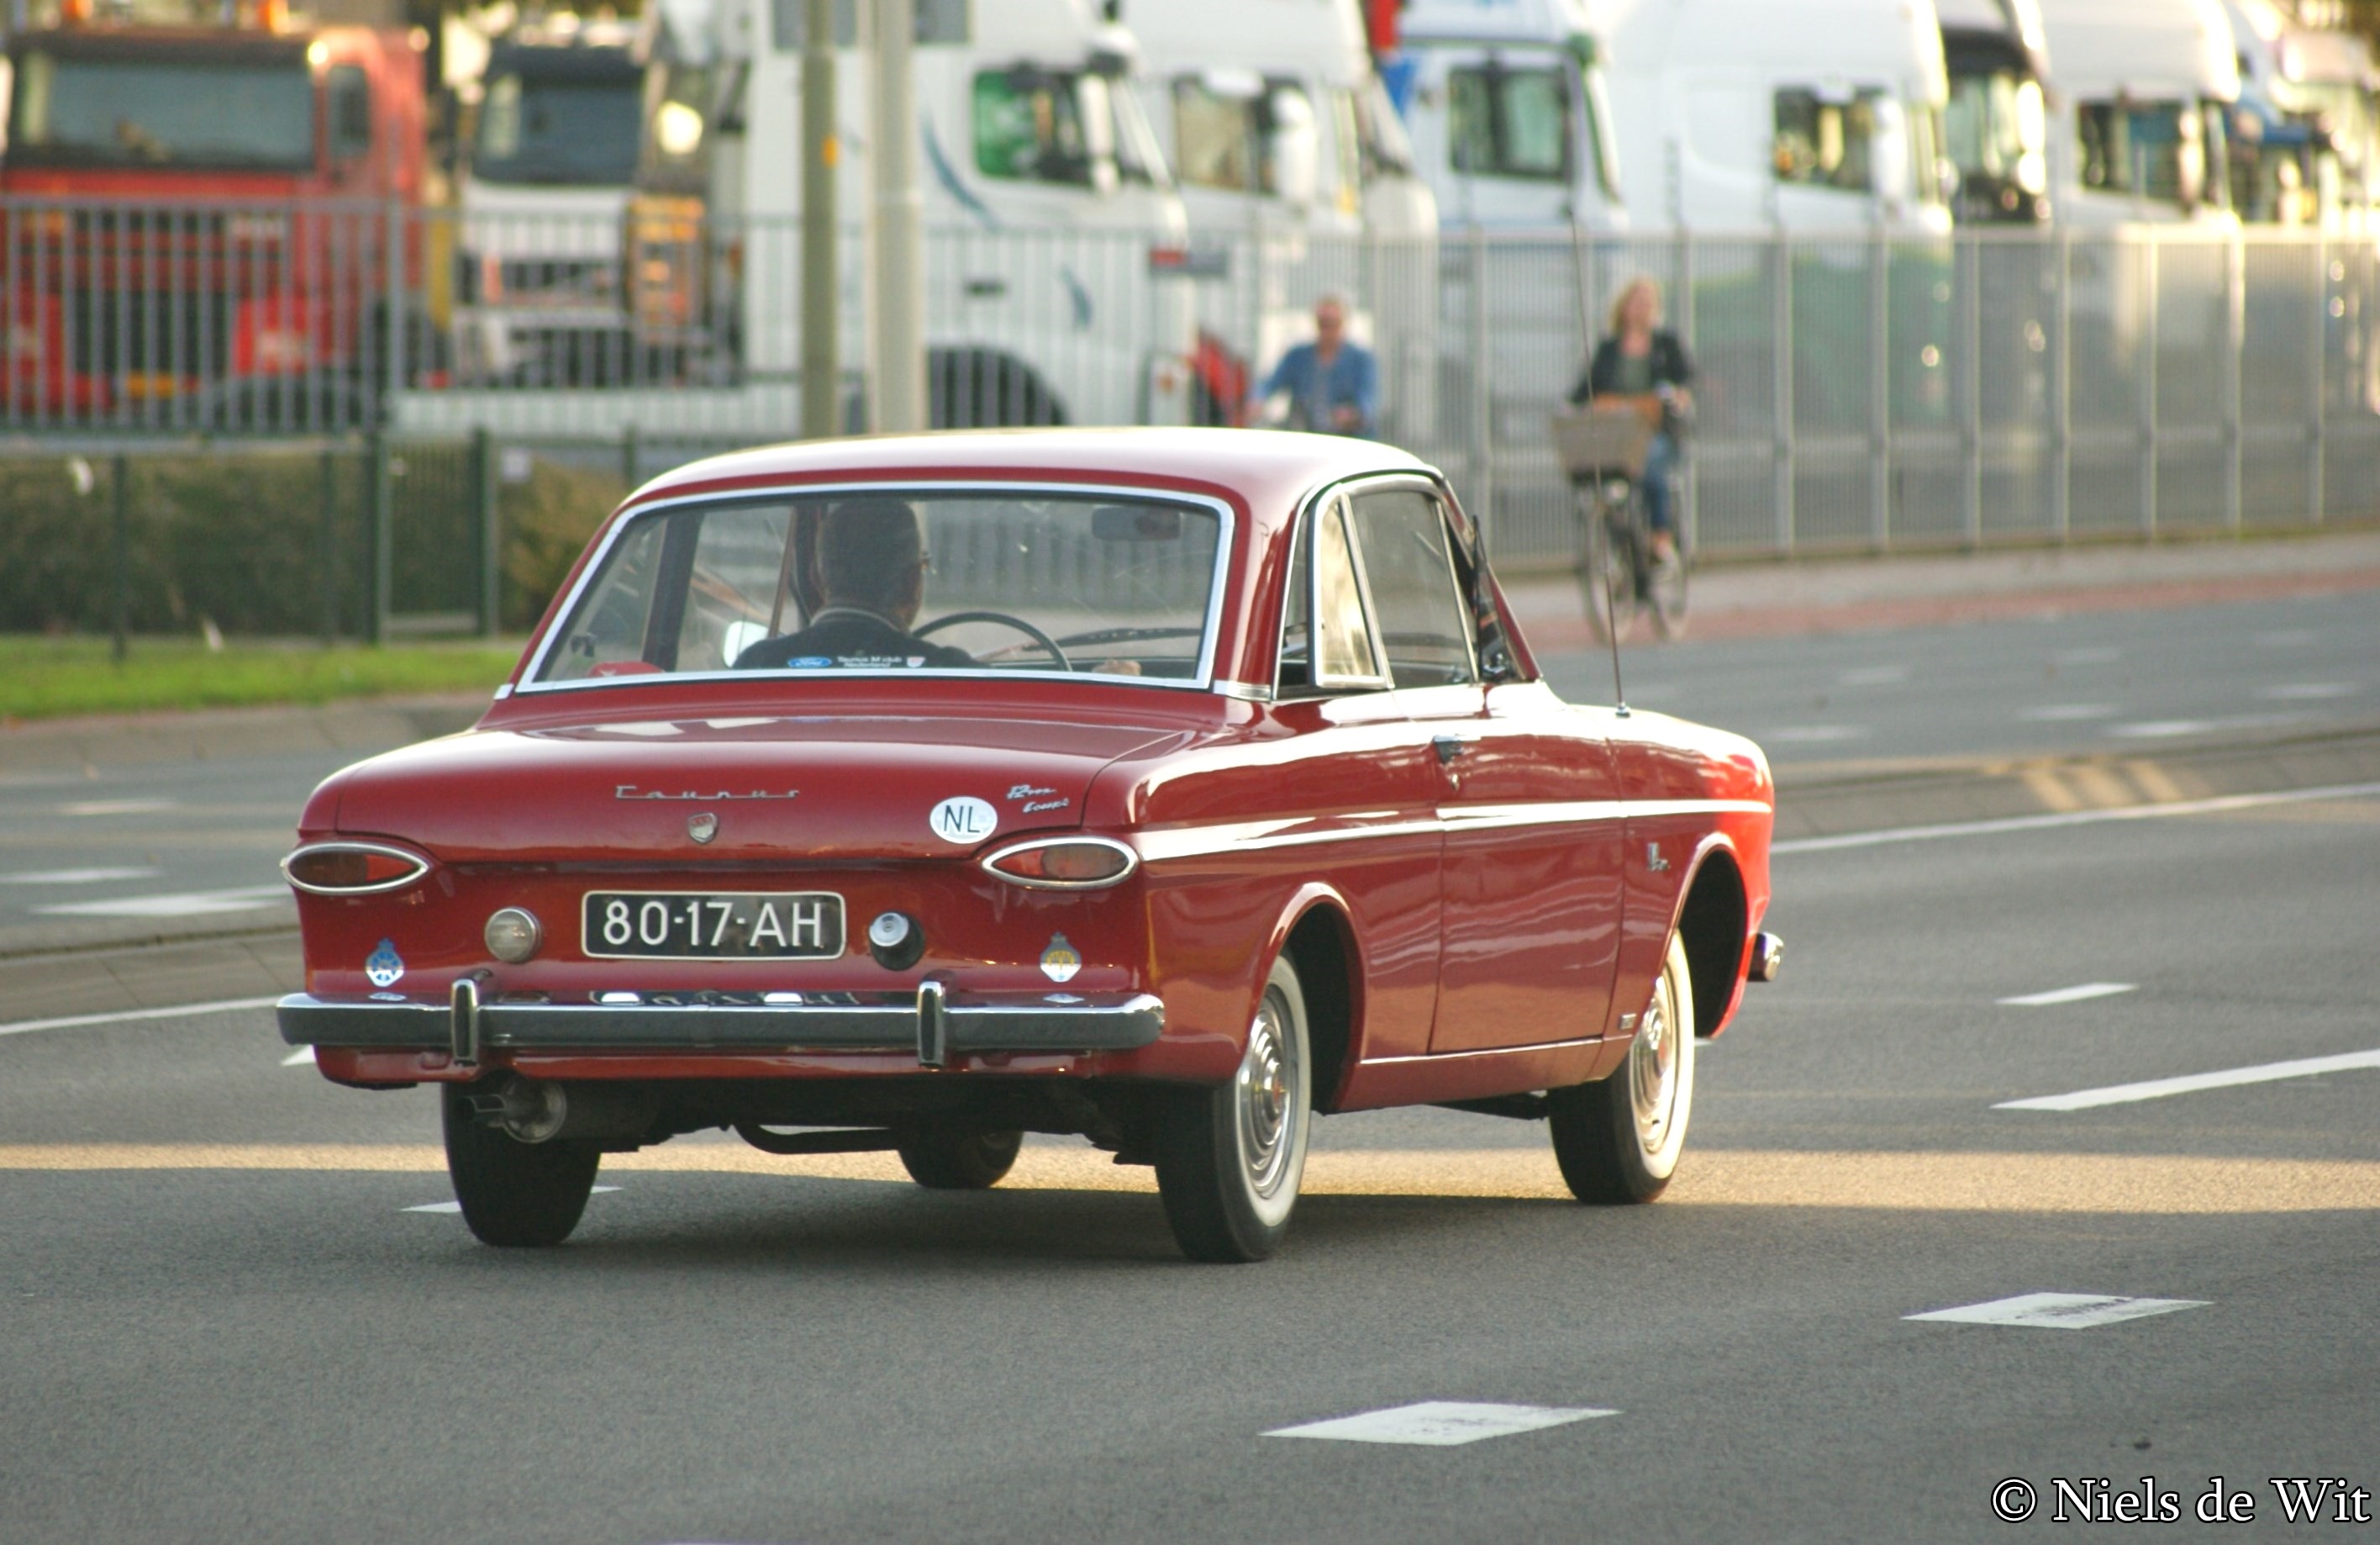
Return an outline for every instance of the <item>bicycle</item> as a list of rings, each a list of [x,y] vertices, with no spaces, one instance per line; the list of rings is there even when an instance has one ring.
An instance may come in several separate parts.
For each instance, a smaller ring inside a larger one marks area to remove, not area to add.
[[[1590,627],[1599,642],[1627,636],[1640,609],[1650,614],[1657,635],[1666,639],[1682,635],[1687,616],[1687,565],[1674,535],[1667,552],[1656,555],[1642,484],[1646,451],[1662,406],[1657,398],[1607,399],[1582,411],[1553,416],[1552,428],[1558,453],[1573,486],[1578,517],[1578,555],[1574,567]]]

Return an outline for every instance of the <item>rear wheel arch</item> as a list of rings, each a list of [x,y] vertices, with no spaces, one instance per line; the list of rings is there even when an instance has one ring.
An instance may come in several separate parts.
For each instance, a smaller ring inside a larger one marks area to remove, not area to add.
[[[1701,857],[1688,882],[1674,924],[1685,948],[1694,1004],[1694,1035],[1707,1040],[1723,1027],[1732,1011],[1739,992],[1747,939],[1747,903],[1742,870],[1732,851],[1722,845],[1714,845]]]
[[[1278,952],[1289,957],[1303,985],[1312,1069],[1310,1083],[1314,1109],[1319,1113],[1332,1112],[1353,1064],[1361,1002],[1358,950],[1349,915],[1336,898],[1326,895],[1309,897],[1286,930]]]

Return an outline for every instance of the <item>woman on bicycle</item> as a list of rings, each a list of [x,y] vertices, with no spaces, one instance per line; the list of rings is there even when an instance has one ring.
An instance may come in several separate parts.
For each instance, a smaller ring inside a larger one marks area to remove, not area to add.
[[[1662,297],[1656,282],[1641,275],[1624,286],[1609,312],[1609,335],[1600,342],[1567,399],[1573,408],[1602,396],[1659,396],[1663,410],[1646,452],[1642,484],[1655,561],[1665,560],[1674,548],[1673,482],[1680,454],[1678,433],[1692,407],[1693,365],[1675,333],[1660,328]]]

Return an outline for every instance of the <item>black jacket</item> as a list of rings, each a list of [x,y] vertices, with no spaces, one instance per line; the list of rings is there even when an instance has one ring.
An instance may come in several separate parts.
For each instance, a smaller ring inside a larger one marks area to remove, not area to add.
[[[878,615],[839,607],[826,613],[800,632],[758,641],[746,649],[735,662],[736,669],[783,669],[800,662],[803,668],[914,668],[955,669],[974,668],[979,663],[964,651],[914,638]]]
[[[1581,374],[1567,399],[1572,406],[1581,406],[1595,396],[1614,393],[1621,359],[1619,341],[1616,336],[1604,338],[1598,345],[1585,371]],[[1675,333],[1657,329],[1651,338],[1652,380],[1655,386],[1667,385],[1682,387],[1690,385],[1694,370]]]

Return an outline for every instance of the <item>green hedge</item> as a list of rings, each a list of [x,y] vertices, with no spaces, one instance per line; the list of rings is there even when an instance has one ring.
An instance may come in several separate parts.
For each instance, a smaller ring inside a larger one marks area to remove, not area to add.
[[[353,448],[330,453],[328,537],[325,541],[325,472],[322,454],[237,450],[138,455],[128,458],[128,626],[140,634],[196,632],[210,621],[226,636],[307,637],[322,630],[326,590],[334,594],[340,634],[353,638],[363,632],[370,582],[366,455]],[[0,456],[0,633],[107,631],[114,623],[114,500],[109,458],[90,459],[91,489],[79,493],[73,461],[59,454]],[[395,609],[401,613],[474,611],[479,595],[468,444],[407,444],[393,456]],[[501,626],[516,633],[534,624],[589,535],[625,493],[618,474],[539,458],[528,481],[500,487]]]

